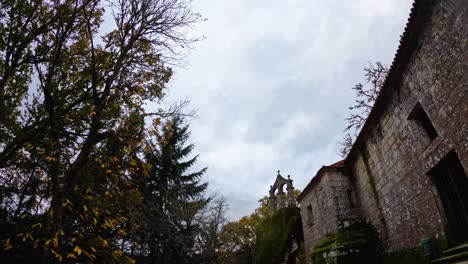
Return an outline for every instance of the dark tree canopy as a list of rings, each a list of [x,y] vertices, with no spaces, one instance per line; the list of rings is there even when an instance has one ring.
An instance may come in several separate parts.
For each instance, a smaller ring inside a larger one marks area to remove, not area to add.
[[[192,171],[198,156],[190,156],[195,145],[186,143],[190,135],[188,127],[180,116],[175,116],[163,126],[163,132],[156,142],[145,150],[145,159],[147,163],[152,165],[147,177],[139,186],[143,201],[142,203],[144,215],[140,218],[131,219],[132,225],[146,226],[141,228],[131,243],[132,251],[140,250],[139,254],[151,257],[151,263],[191,263],[196,236],[200,231],[200,226],[196,219],[197,214],[206,206],[209,200],[203,197],[208,184],[200,182],[202,177],[206,171],[206,167],[198,171]]]
[[[137,185],[137,179],[142,181],[153,172],[153,161],[145,159],[145,149],[153,147],[164,132],[159,125],[167,113],[162,111],[150,112],[145,106],[148,101],[159,102],[165,94],[166,86],[172,75],[172,69],[166,65],[181,55],[179,47],[188,45],[197,39],[189,38],[187,29],[200,20],[200,16],[190,10],[190,0],[5,0],[0,2],[0,202],[2,257],[15,258],[24,253],[28,256],[42,256],[44,262],[92,262],[101,263],[132,262],[124,243],[129,240],[130,216],[141,208],[144,197]],[[114,26],[109,33],[103,35],[102,21],[109,14],[113,19]],[[192,189],[180,189],[181,195],[189,196],[204,189],[204,185],[193,184]],[[179,180],[189,186],[191,181],[183,177]],[[188,175],[194,179],[202,175]]]

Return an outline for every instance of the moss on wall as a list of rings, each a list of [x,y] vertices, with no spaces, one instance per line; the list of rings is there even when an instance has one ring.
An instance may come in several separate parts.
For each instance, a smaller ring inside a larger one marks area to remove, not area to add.
[[[374,226],[369,223],[363,222],[357,222],[353,224],[325,237],[317,243],[311,253],[311,257],[314,264],[328,263],[331,261],[338,263],[379,263],[381,245],[378,233]]]
[[[291,245],[291,241],[294,236],[300,242],[302,239],[302,228],[300,212],[298,208],[282,208],[277,210],[272,214],[262,219],[257,226],[257,234],[255,248],[255,258],[254,263],[259,264],[269,264],[282,263],[284,260],[286,252]]]

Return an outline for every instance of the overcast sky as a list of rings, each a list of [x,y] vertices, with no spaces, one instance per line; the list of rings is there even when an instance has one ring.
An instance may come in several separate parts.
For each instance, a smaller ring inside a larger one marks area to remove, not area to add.
[[[195,0],[193,8],[208,19],[197,26],[197,33],[205,35],[206,39],[196,44],[189,57],[187,68],[175,68],[175,75],[168,93],[168,103],[188,97],[192,99],[190,107],[197,110],[197,118],[191,121],[192,136],[191,140],[196,146],[196,152],[200,154],[198,165],[209,168],[204,180],[209,182],[211,192],[218,192],[226,198],[230,208],[229,216],[232,220],[251,213],[258,205],[258,199],[268,194],[269,186],[274,182],[277,169],[281,170],[283,176],[290,174],[296,188],[302,190],[320,167],[340,160],[337,142],[342,139],[348,108],[353,102],[354,94],[351,88],[355,83],[364,81],[362,68],[370,62],[380,61],[387,65],[391,63],[411,7],[411,0]]]

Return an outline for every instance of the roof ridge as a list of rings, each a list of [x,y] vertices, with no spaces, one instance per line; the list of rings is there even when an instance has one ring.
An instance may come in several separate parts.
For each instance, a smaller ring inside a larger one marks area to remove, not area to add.
[[[330,165],[326,166],[323,167],[332,167],[336,168],[341,167],[345,167],[345,159],[338,161]]]
[[[388,75],[384,81],[382,88],[370,112],[356,138],[348,154],[345,158],[347,161],[351,156],[351,155],[357,147],[358,142],[364,137],[364,131],[367,130],[371,122],[378,113],[377,108],[381,107],[385,96],[391,88],[391,83],[402,67],[404,67],[407,62],[405,62],[405,53],[411,52],[410,42],[413,36],[418,29],[420,21],[418,21],[419,17],[424,14],[424,11],[435,1],[427,0],[428,1],[420,0],[414,0],[403,32],[400,38],[399,44],[389,69]]]

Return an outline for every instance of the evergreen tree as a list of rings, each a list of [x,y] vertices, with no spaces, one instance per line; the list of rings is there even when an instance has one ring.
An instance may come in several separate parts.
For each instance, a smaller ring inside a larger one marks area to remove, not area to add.
[[[146,154],[146,162],[152,166],[148,178],[142,188],[145,217],[141,219],[148,228],[147,233],[142,235],[144,247],[148,250],[147,255],[151,256],[151,260],[155,263],[189,263],[199,228],[194,218],[206,205],[209,199],[203,197],[208,183],[202,183],[201,179],[207,168],[196,171],[191,170],[198,159],[198,155],[191,156],[195,145],[186,143],[190,135],[188,126],[180,116],[175,116],[163,126],[162,133]]]

